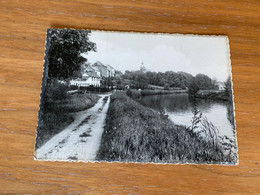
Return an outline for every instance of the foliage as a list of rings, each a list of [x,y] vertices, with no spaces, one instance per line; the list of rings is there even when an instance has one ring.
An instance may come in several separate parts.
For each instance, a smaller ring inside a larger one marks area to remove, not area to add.
[[[121,77],[123,74],[121,71],[117,70],[115,70],[115,76],[117,77]]]
[[[177,87],[185,89],[187,87],[188,87],[191,81],[192,77],[193,76],[189,74],[184,72],[178,72],[168,71],[164,73],[160,72],[159,73],[153,72],[147,72],[145,73],[141,71],[125,71],[125,73],[123,76],[124,79],[128,79],[129,80],[134,81],[133,87],[137,89],[139,88],[144,89],[148,88],[148,84],[160,86],[164,87],[167,89],[173,87]]]
[[[101,87],[106,87],[113,86],[112,79],[111,77],[102,77],[101,82]]]
[[[212,79],[206,75],[202,74],[197,74],[194,78],[192,75],[185,72],[179,72],[167,71],[163,73],[161,72],[156,72],[128,71],[128,70],[121,76],[121,80],[120,83],[124,83],[124,80],[127,80],[131,82],[131,88],[136,89],[145,89],[149,88],[149,85],[153,85],[157,87],[157,88],[161,87],[166,90],[169,90],[174,88],[189,89],[189,93],[192,95],[196,94],[199,90],[208,90],[217,89],[217,81],[214,79]]]
[[[212,79],[206,75],[202,74],[197,74],[196,76],[192,78],[191,82],[188,88],[189,88],[189,93],[191,96],[195,96],[198,91],[201,90],[208,90],[217,89],[216,81]]]
[[[137,90],[133,90],[129,89],[126,91],[126,94],[130,97],[134,99],[139,99],[141,96],[141,92]]]
[[[207,119],[207,117],[202,115],[202,112],[198,110],[195,105],[195,107],[192,112],[193,112],[192,124],[188,129],[195,134],[195,135],[204,139],[210,144],[218,148],[222,151],[222,153],[228,156],[234,162],[236,162],[237,158],[236,150],[237,148],[234,140],[231,139],[224,135],[220,135],[219,132],[218,128],[211,122]]]
[[[215,89],[216,89],[216,86],[214,85],[215,81],[214,83],[211,78],[206,75],[202,74],[197,74],[195,78],[195,81],[197,85],[198,85],[200,90]]]
[[[58,100],[67,98],[68,95],[67,94],[68,88],[66,84],[59,82],[59,80],[54,78],[52,79],[48,79],[47,82],[47,86],[45,94],[45,97],[48,98],[47,102]]]
[[[188,93],[189,91],[189,95],[193,96],[198,92],[200,88],[199,89],[199,84],[198,84],[196,79],[194,78],[193,78],[190,84],[188,90],[189,88]]]
[[[225,94],[227,97],[228,101],[229,101],[227,106],[228,110],[228,118],[232,125],[235,130],[234,110],[232,91],[232,84],[231,77],[229,76],[224,84]]]
[[[231,158],[223,152],[222,148],[217,145],[214,145],[196,134],[190,132],[188,128],[184,126],[178,126],[173,124],[165,113],[161,112],[161,113],[144,106],[126,96],[125,92],[116,92],[111,97],[110,105],[108,111],[105,128],[102,137],[101,144],[97,156],[97,160],[116,161],[122,161],[127,162],[131,161],[140,162],[178,163],[195,163],[214,163],[233,162]]]
[[[191,121],[192,125],[191,125],[190,129],[192,132],[196,132],[194,131],[198,128],[198,124],[199,124],[201,120],[202,114],[197,108],[198,107],[196,107],[192,109],[193,116]]]
[[[48,78],[61,78],[65,79],[71,77],[75,74],[79,74],[81,64],[87,60],[81,56],[81,53],[86,53],[90,51],[96,51],[96,44],[89,41],[89,36],[92,31],[84,30],[78,30],[56,29],[49,29],[47,33],[49,42],[49,51],[47,54],[47,58],[49,63],[48,68]]]
[[[232,86],[231,77],[229,76],[225,82],[224,85],[224,87],[226,95],[232,99]]]

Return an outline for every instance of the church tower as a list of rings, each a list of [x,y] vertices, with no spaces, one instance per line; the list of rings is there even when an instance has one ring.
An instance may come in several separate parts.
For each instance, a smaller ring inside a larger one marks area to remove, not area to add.
[[[140,71],[145,72],[146,72],[146,69],[143,62],[141,64]]]

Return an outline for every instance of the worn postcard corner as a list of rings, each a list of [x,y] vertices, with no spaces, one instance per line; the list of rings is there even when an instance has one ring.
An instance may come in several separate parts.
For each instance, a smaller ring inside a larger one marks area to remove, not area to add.
[[[238,151],[236,133],[230,54],[228,36],[212,36],[123,32],[63,29],[47,29],[41,99],[39,110],[36,142],[34,159],[39,160],[57,161],[96,162],[150,163],[163,164],[207,164],[238,165]]]

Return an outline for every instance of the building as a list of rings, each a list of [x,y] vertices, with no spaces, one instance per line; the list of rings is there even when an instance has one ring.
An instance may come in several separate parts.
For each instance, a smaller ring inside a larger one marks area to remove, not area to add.
[[[86,67],[83,74],[82,73],[82,78],[80,78],[73,80],[70,81],[70,85],[74,86],[83,87],[89,87],[91,86],[96,87],[100,87],[100,79],[101,81],[100,71],[96,68],[89,65],[89,66]]]
[[[221,81],[217,82],[218,91],[219,90],[223,90],[221,91],[225,90],[225,83],[223,82],[219,82]]]
[[[115,75],[115,70],[112,66],[108,65],[105,66],[107,66],[108,76],[109,77],[114,77]]]
[[[99,70],[101,78],[102,77],[108,77],[108,73],[107,66],[106,66],[100,62],[98,61],[96,62],[91,66],[94,67]]]
[[[143,73],[147,72],[146,68],[145,67],[143,61],[141,64],[140,71],[145,72]]]
[[[105,65],[103,64],[99,61],[96,62],[91,66],[96,69],[100,72],[100,76],[103,77],[114,77],[115,75],[115,70],[112,66],[108,65]]]
[[[70,81],[70,85],[74,86],[83,87],[90,87],[88,86],[100,87],[102,77],[107,77],[105,78],[111,77],[115,77],[115,73],[116,71],[113,67],[109,65],[105,65],[98,61],[92,65],[88,64],[84,64],[83,66],[84,72],[82,75],[82,78],[80,78],[73,80]]]

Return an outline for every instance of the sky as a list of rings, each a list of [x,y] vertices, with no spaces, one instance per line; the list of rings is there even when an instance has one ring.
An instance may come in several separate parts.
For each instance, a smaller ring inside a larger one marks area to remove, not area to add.
[[[230,58],[228,40],[227,36],[209,36],[170,34],[133,33],[101,31],[92,31],[90,38],[89,36],[90,41],[95,42],[97,47],[97,52],[92,51],[86,54],[81,54],[91,63],[95,63],[97,60],[104,64],[108,64],[124,73],[127,70],[140,70],[141,63],[143,63],[147,70],[156,72],[175,71],[173,72],[183,71],[195,75],[199,73],[205,74],[219,81],[225,81],[230,74]]]

